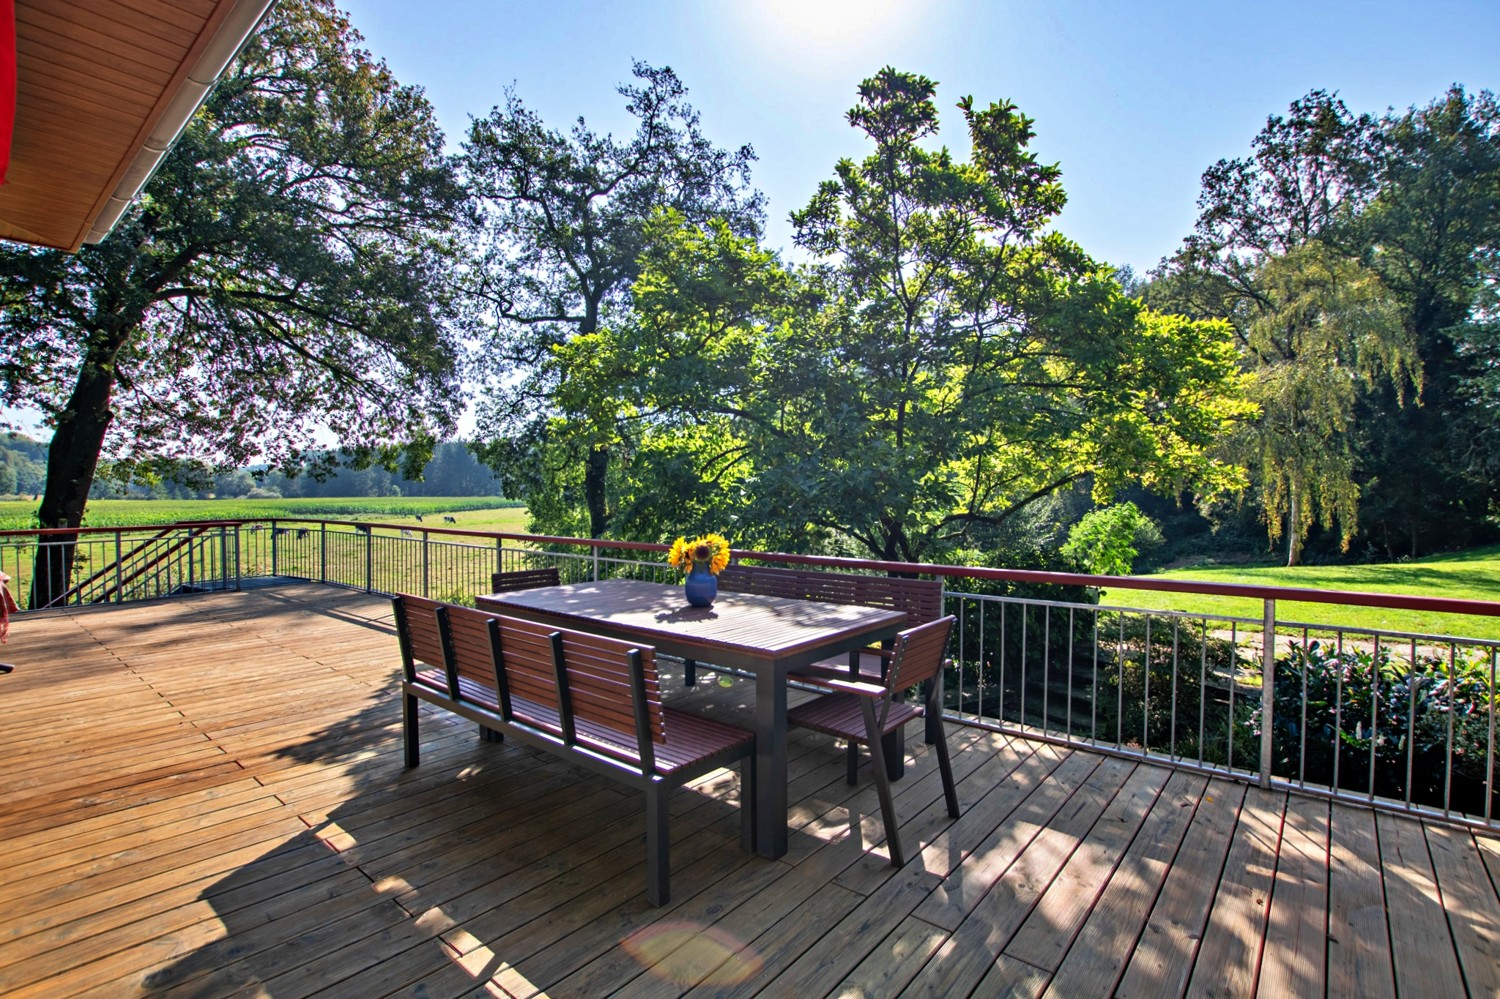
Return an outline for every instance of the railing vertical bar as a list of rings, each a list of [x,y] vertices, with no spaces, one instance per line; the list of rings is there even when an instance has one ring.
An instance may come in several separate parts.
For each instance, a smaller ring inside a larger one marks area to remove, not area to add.
[[[1456,683],[1456,643],[1450,643],[1448,663],[1447,708],[1447,723],[1444,780],[1444,797],[1443,808],[1444,816],[1448,817],[1451,810],[1451,798],[1453,774],[1454,712],[1454,690]],[[1415,641],[1413,641],[1413,654],[1412,669],[1415,670]]]
[[[1308,665],[1308,652],[1309,630],[1303,628],[1301,646],[1302,650],[1300,667],[1301,679],[1301,696],[1298,750],[1299,754],[1298,773],[1298,785],[1305,788],[1307,737],[1308,727],[1307,723]],[[1289,651],[1289,662],[1291,657]]]
[[[1336,793],[1340,787],[1339,778],[1342,751],[1342,739],[1343,677],[1344,670],[1341,668],[1335,671],[1335,706],[1334,729],[1332,734],[1333,776],[1331,787]],[[1342,663],[1344,632],[1340,629],[1336,634],[1336,654]]]
[[[1202,618],[1201,623],[1200,648],[1199,720],[1197,746],[1198,765],[1207,766],[1206,727],[1206,706],[1208,698],[1207,667],[1207,653],[1209,641],[1209,634],[1207,618]],[[1230,723],[1230,737],[1233,737],[1233,720],[1231,716]]]
[[[1152,667],[1151,658],[1151,636],[1152,618],[1148,612],[1144,617],[1145,622],[1143,646],[1143,702],[1141,742],[1143,750],[1149,752],[1150,746],[1149,726],[1150,722],[1150,702],[1151,690],[1150,686]]]
[[[1090,699],[1091,730],[1091,744],[1097,746],[1098,742],[1097,719],[1099,679],[1099,612],[1096,607],[1093,612],[1092,684]]]
[[[1169,747],[1169,757],[1175,762],[1178,756],[1177,749],[1178,736],[1177,731],[1177,708],[1179,679],[1180,631],[1180,619],[1173,618],[1171,689],[1170,727],[1168,733]]]
[[[1067,677],[1066,692],[1065,728],[1067,736],[1071,738],[1074,734],[1072,714],[1073,700],[1074,646],[1074,634],[1076,623],[1076,614],[1074,608],[1070,607],[1068,617],[1068,647],[1066,661],[1066,673]]]
[[[1000,629],[999,671],[997,675],[998,695],[997,713],[996,720],[997,724],[1003,725],[1005,719],[1004,706],[1006,691],[1005,683],[1006,665],[1006,653],[1007,645],[1006,636],[1007,614],[1008,604],[1003,601],[1000,605],[1001,616]],[[983,633],[982,631],[981,648],[983,644]]]
[[[280,575],[279,566],[279,531],[277,527],[276,519],[272,517],[271,524],[271,573],[272,577]]]
[[[1117,706],[1115,740],[1115,748],[1120,748],[1124,742],[1124,716],[1123,695],[1125,684],[1125,613],[1120,613],[1119,618],[1119,633],[1117,643],[1116,665],[1117,669]]]
[[[1267,598],[1264,602],[1262,629],[1261,741],[1260,750],[1260,786],[1267,789],[1270,785],[1273,754],[1274,692],[1275,670],[1275,634],[1276,624],[1275,601]]]
[[[1493,801],[1495,797],[1495,741],[1496,719],[1496,682],[1497,660],[1500,656],[1500,652],[1491,649],[1487,703],[1488,707],[1485,779],[1482,783],[1485,798],[1484,807],[1484,818],[1487,825],[1493,821]]]
[[[320,521],[320,577],[322,582],[328,583],[328,525],[326,521]]]
[[[430,538],[429,533],[424,527],[422,531],[421,554],[422,577],[423,583],[423,596],[430,599]]]
[[[1379,712],[1381,644],[1377,634],[1374,644],[1371,673],[1371,708],[1370,741],[1367,793],[1367,800],[1373,802],[1375,797],[1376,755]]]
[[[1226,762],[1227,769],[1232,772],[1234,767],[1234,759],[1236,724],[1235,699],[1238,683],[1239,660],[1238,643],[1238,622],[1231,622],[1231,655],[1228,704],[1229,728]]]
[[[1415,749],[1415,710],[1417,685],[1423,681],[1417,669],[1418,659],[1417,641],[1413,639],[1410,645],[1410,656],[1407,688],[1408,712],[1406,738],[1406,768],[1404,786],[1404,799],[1407,809],[1411,810],[1414,804],[1413,785]],[[1378,670],[1378,661],[1374,665]]]
[[[363,533],[366,539],[366,585],[365,589],[367,593],[373,591],[373,531],[367,527]]]
[[[1041,718],[1043,735],[1047,733],[1050,720],[1050,689],[1053,681],[1051,674],[1050,636],[1051,632],[1050,621],[1051,608],[1049,604],[1044,609],[1043,633],[1042,692],[1042,713]]]
[[[115,572],[115,600],[117,604],[123,602],[124,597],[123,588],[123,577],[122,564],[123,552],[122,537],[123,531],[119,529],[114,530],[115,552],[114,564]]]
[[[1020,664],[1019,725],[1024,729],[1027,724],[1028,641],[1029,624],[1026,604],[1022,604],[1020,608],[1021,625]]]

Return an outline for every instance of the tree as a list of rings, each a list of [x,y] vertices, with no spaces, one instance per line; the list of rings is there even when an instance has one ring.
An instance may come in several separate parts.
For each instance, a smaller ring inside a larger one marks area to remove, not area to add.
[[[333,434],[358,462],[394,459],[400,449],[419,467],[432,440],[452,429],[461,397],[454,374],[460,308],[452,293],[457,248],[452,236],[466,205],[427,101],[356,47],[360,38],[326,0],[290,0],[279,5],[225,74],[132,209],[109,238],[74,255],[40,249],[6,249],[0,280],[0,334],[10,361],[0,367],[8,400],[42,410],[54,431],[39,523],[44,527],[78,527],[102,454],[123,477],[147,475],[184,460],[209,470],[260,461],[295,467],[320,434]],[[32,606],[45,605],[64,593],[73,557],[66,535],[39,555]]]
[[[663,214],[648,229],[631,321],[611,323],[557,355],[567,368],[570,405],[600,407],[629,432],[632,468],[621,480],[622,511],[649,511],[635,523],[676,522],[678,531],[707,527],[732,532],[737,542],[854,552],[889,560],[918,561],[980,545],[1030,502],[1092,474],[1101,497],[1128,480],[1169,490],[1190,482],[1211,490],[1229,484],[1235,472],[1207,457],[1207,445],[1241,409],[1227,327],[1148,313],[1122,295],[1111,275],[1064,238],[1046,231],[1063,200],[1056,173],[1027,152],[1031,123],[1006,103],[983,110],[961,101],[975,146],[969,164],[917,144],[937,129],[932,82],[888,69],[864,83],[850,121],[874,140],[876,149],[861,163],[845,160],[795,220],[798,242],[822,259],[795,272],[728,226]]]
[[[590,537],[604,536],[610,525],[609,471],[620,428],[585,411],[558,409],[558,390],[570,375],[556,353],[574,337],[589,337],[628,305],[628,290],[637,276],[645,223],[655,210],[668,207],[694,223],[722,217],[739,233],[757,233],[762,215],[762,196],[748,190],[751,147],[731,152],[715,147],[700,131],[698,114],[686,101],[686,89],[670,69],[634,64],[638,84],[618,88],[640,125],[628,143],[591,131],[581,118],[569,134],[551,130],[513,93],[485,119],[474,122],[464,148],[471,185],[486,207],[487,257],[479,271],[474,291],[492,310],[496,333],[486,354],[493,364],[491,388],[479,413],[480,455],[527,497],[533,516],[556,517],[563,512],[549,486],[578,477]]]
[[[1253,282],[1264,308],[1245,329],[1246,357],[1254,359],[1250,396],[1261,408],[1261,418],[1244,424],[1231,440],[1231,451],[1255,470],[1267,530],[1272,542],[1285,535],[1288,566],[1300,565],[1304,538],[1315,522],[1339,531],[1345,547],[1356,531],[1359,496],[1350,429],[1359,392],[1384,377],[1401,393],[1408,384],[1420,385],[1420,366],[1414,343],[1402,325],[1396,300],[1370,271],[1314,240],[1261,262]]]

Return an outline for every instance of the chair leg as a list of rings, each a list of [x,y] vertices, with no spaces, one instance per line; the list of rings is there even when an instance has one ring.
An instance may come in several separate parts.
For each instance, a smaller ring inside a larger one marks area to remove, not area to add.
[[[944,738],[941,716],[941,705],[937,705],[937,710],[932,710],[935,702],[932,689],[935,681],[927,680],[923,693],[923,700],[926,705],[924,739],[926,745],[933,745]]]
[[[670,846],[668,803],[669,788],[658,784],[654,784],[646,789],[646,895],[651,905],[659,907],[669,902]]]
[[[958,818],[961,814],[957,797],[955,783],[945,736],[939,720],[938,729],[938,737],[935,744],[948,812],[951,818]]]
[[[404,752],[404,760],[406,768],[414,768],[419,765],[418,716],[418,698],[406,693],[403,698],[402,720]]]
[[[696,668],[696,661],[691,659],[683,659],[683,673],[684,687],[691,687],[695,686],[697,677]]]
[[[871,757],[892,866],[899,867],[904,866],[904,859],[899,839],[899,832],[894,807],[890,781],[884,753],[879,749],[880,739],[876,722],[874,701],[863,698],[861,704],[867,731],[868,744],[871,748]]]
[[[905,763],[905,726],[903,725],[884,735],[881,740],[881,746],[885,756],[888,775],[893,782],[901,779],[904,775]]]
[[[753,853],[756,848],[756,754],[752,751],[741,763],[740,815],[741,825],[741,846],[746,852]]]

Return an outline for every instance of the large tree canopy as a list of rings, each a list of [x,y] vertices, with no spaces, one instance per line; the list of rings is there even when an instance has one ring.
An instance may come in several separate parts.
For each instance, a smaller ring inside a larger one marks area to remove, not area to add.
[[[740,233],[757,233],[762,217],[762,198],[749,190],[750,146],[732,152],[715,147],[700,131],[698,114],[686,100],[686,89],[670,69],[635,64],[636,84],[618,88],[639,125],[628,142],[591,131],[581,118],[567,135],[550,129],[514,95],[472,126],[465,148],[468,176],[485,210],[485,257],[472,290],[490,307],[495,336],[484,352],[492,379],[478,414],[482,453],[504,478],[524,492],[534,512],[557,526],[602,537],[613,518],[607,483],[618,427],[599,412],[567,407],[559,390],[569,375],[557,352],[573,338],[592,336],[611,315],[624,319],[630,285],[638,275],[646,222],[656,210],[670,209],[697,223],[723,217]],[[587,508],[586,524],[557,523],[558,483],[571,481],[576,471]]]
[[[1029,150],[1030,122],[1007,103],[980,109],[961,101],[974,147],[968,163],[919,144],[937,131],[934,85],[923,77],[887,70],[864,83],[849,119],[876,147],[863,161],[842,160],[805,209],[792,215],[799,243],[818,257],[812,266],[794,272],[727,226],[662,214],[649,226],[631,321],[611,323],[563,354],[578,403],[606,408],[629,433],[635,471],[617,484],[635,525],[727,528],[743,543],[848,551],[911,562],[980,546],[1033,500],[1090,476],[1100,495],[1129,480],[1169,489],[1192,483],[1210,491],[1232,482],[1233,471],[1208,459],[1205,449],[1240,410],[1227,328],[1148,313],[1124,297],[1106,270],[1048,227],[1064,202],[1056,168],[1039,164]]]
[[[456,245],[451,236],[466,203],[427,101],[356,47],[360,38],[325,0],[281,2],[226,73],[133,208],[107,240],[74,254],[12,247],[0,251],[0,341],[5,347],[0,373],[7,401],[43,411],[54,432],[39,522],[45,527],[78,527],[101,454],[127,476],[182,463],[228,467],[260,461],[291,467],[330,434],[359,460],[391,456],[408,444],[417,469],[432,441],[452,428],[460,401],[455,375],[459,310],[451,292]],[[72,553],[58,548],[52,565],[38,565],[35,599],[45,604],[62,591]]]

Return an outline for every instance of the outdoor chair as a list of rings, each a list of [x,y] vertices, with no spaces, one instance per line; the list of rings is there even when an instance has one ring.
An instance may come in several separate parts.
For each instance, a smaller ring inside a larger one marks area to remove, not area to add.
[[[949,616],[901,632],[891,650],[880,653],[888,658],[884,684],[834,678],[821,680],[831,691],[788,710],[788,723],[838,737],[869,748],[892,865],[900,867],[904,862],[892,796],[890,775],[885,753],[878,748],[883,737],[900,729],[905,723],[926,714],[929,724],[937,726],[935,744],[949,816],[956,818],[960,815],[952,769],[941,721],[945,653],[955,619]],[[926,694],[920,707],[899,698],[906,689],[921,684]]]
[[[560,585],[560,574],[556,566],[543,568],[498,572],[492,574],[492,592],[506,592]]]

